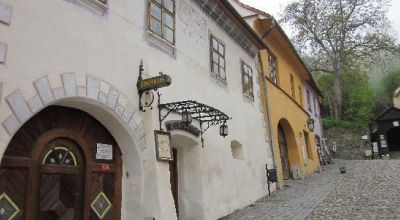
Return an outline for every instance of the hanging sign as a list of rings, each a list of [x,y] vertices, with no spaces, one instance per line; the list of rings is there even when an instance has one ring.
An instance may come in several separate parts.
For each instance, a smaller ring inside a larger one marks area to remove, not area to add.
[[[103,160],[112,160],[113,158],[113,149],[112,145],[98,143],[97,145],[96,158],[96,159]]]
[[[139,93],[142,92],[146,91],[160,88],[168,86],[171,84],[172,80],[170,76],[164,74],[158,76],[140,80],[137,82],[137,86]]]
[[[183,130],[192,134],[199,138],[200,135],[200,130],[194,126],[190,124],[187,124],[182,121],[178,120],[176,120],[166,121],[165,125],[168,131],[175,130]]]

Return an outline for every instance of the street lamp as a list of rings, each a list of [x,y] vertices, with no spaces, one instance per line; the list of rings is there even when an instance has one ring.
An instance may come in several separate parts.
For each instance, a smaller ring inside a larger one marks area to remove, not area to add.
[[[227,127],[226,122],[223,122],[225,123],[221,125],[220,128],[220,135],[225,138],[228,134],[228,125]]]
[[[311,132],[313,132],[315,127],[315,120],[313,118],[309,118],[306,123],[307,123],[307,126]]]
[[[190,112],[189,111],[186,111],[182,112],[182,121],[186,124],[188,125],[191,124],[192,120],[192,117]]]

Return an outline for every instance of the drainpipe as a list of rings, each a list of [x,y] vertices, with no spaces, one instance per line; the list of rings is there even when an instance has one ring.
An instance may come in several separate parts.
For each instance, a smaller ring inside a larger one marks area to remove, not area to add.
[[[277,169],[276,164],[274,148],[274,144],[273,139],[274,141],[273,135],[273,131],[271,122],[272,120],[270,105],[270,99],[269,94],[267,90],[267,86],[265,73],[261,56],[260,51],[258,57],[261,66],[262,76],[261,75],[263,86],[263,90],[265,99],[266,107],[266,111],[268,122],[269,140],[270,138],[269,143],[271,147],[271,151],[272,155],[273,163],[274,168]],[[264,34],[263,34],[261,38],[262,40],[270,34],[275,26],[275,19],[272,18],[272,24],[268,31]],[[275,185],[279,188],[280,188],[280,184]]]
[[[270,112],[271,112],[270,105],[269,93],[267,91],[266,85],[267,87],[267,85],[265,77],[265,72],[263,67],[263,63],[261,57],[261,55],[260,52],[258,56],[261,68],[262,76],[261,75],[263,86],[263,91],[265,99],[266,107],[266,111],[268,122],[269,143],[271,147],[272,156],[273,162],[273,168],[277,169],[276,165],[274,149],[273,137],[272,130],[271,120],[272,120]]]

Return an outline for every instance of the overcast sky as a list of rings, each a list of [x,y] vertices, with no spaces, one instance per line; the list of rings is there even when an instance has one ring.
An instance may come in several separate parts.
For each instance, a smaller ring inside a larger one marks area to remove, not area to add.
[[[293,0],[240,0],[244,3],[266,12],[272,15],[277,19],[279,19],[279,13],[281,13],[286,5],[289,3],[295,1]],[[398,0],[391,0],[391,5],[392,5],[389,11],[387,17],[391,20],[393,29],[396,33],[395,36],[397,36],[397,41],[400,42],[400,1]],[[290,37],[290,32],[289,30],[285,30],[285,31]],[[285,26],[282,27],[285,29]]]

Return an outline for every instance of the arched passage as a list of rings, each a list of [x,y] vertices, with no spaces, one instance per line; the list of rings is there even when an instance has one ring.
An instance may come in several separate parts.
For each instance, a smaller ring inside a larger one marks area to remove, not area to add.
[[[204,219],[204,205],[203,182],[202,176],[203,172],[202,155],[203,157],[202,148],[199,139],[183,131],[176,130],[171,132],[171,139],[175,160],[170,163],[170,171],[171,189],[175,202],[175,206],[177,213],[179,219]]]
[[[277,131],[278,137],[278,141],[280,156],[282,172],[283,180],[288,179],[293,176],[291,174],[294,168],[299,168],[300,160],[300,156],[297,147],[296,141],[292,127],[286,119],[281,119],[278,124]]]
[[[0,150],[4,153],[13,136],[17,133],[21,127],[42,110],[50,106],[57,105],[82,110],[100,122],[112,135],[120,148],[123,163],[122,166],[123,171],[122,180],[122,204],[120,210],[121,219],[126,219],[132,216],[139,218],[143,218],[144,182],[144,167],[146,144],[144,137],[146,133],[140,114],[128,100],[124,94],[114,86],[109,83],[94,76],[81,74],[69,73],[59,75],[63,86],[59,87],[54,81],[50,81],[47,76],[41,78],[33,82],[33,84],[37,92],[33,97],[24,97],[19,89],[12,93],[6,96],[7,103],[12,113],[1,123],[9,135],[9,139],[5,136],[1,143]],[[157,210],[158,204],[155,200],[150,206]],[[84,85],[78,85],[77,81],[87,83]],[[99,85],[106,85],[103,90]]]
[[[394,127],[396,128],[391,128],[387,133],[387,140],[389,148],[389,151],[400,151],[400,127]]]

